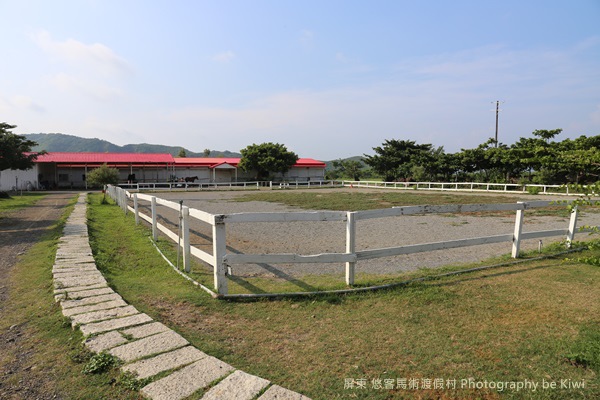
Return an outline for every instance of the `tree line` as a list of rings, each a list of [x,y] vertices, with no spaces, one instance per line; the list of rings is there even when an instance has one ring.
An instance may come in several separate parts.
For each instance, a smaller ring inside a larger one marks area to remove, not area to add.
[[[446,153],[442,147],[435,147],[431,144],[420,144],[410,140],[387,139],[381,146],[373,147],[375,155],[364,155],[362,162],[355,160],[338,160],[333,162],[333,168],[327,176],[335,180],[344,177],[356,180],[370,176],[376,176],[385,181],[406,181],[463,182],[468,181],[498,183],[543,184],[590,184],[598,181],[600,174],[600,136],[581,136],[575,139],[554,140],[563,129],[535,130],[530,137],[522,137],[510,146],[491,139],[472,149],[463,149],[455,153]]]

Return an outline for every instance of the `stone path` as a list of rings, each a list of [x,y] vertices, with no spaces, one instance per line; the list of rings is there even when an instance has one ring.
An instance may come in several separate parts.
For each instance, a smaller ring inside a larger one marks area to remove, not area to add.
[[[108,286],[106,281],[96,267],[89,244],[86,220],[86,194],[81,194],[73,212],[67,222],[59,245],[53,270],[56,301],[60,302],[64,315],[71,319],[73,327],[78,327],[87,337],[85,344],[90,350],[97,353],[105,351],[121,359],[124,363],[121,370],[133,373],[140,379],[151,378],[160,374],[160,378],[153,381],[141,389],[142,394],[151,399],[181,399],[189,396],[200,389],[211,387],[201,399],[311,400],[307,397],[281,387],[259,377],[248,374],[204,353],[190,344],[185,338],[128,304]]]

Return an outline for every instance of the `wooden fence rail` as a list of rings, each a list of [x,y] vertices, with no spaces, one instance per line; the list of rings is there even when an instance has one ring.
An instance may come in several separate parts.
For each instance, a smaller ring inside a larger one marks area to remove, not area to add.
[[[125,212],[129,210],[135,213],[136,224],[142,219],[151,223],[154,241],[160,231],[179,245],[183,253],[183,267],[186,272],[190,272],[190,254],[196,257],[212,267],[214,274],[214,288],[218,295],[225,297],[228,293],[226,270],[234,264],[286,263],[346,263],[346,285],[353,286],[355,278],[355,265],[357,261],[437,250],[505,242],[512,242],[512,257],[517,259],[522,240],[556,236],[564,236],[569,247],[574,238],[577,226],[578,212],[576,208],[571,214],[568,226],[564,229],[529,232],[523,233],[524,211],[536,208],[547,207],[553,203],[549,201],[520,202],[504,204],[429,205],[419,206],[397,207],[385,209],[350,212],[328,211],[283,212],[212,214],[150,195],[129,192],[119,187],[108,185],[107,192]],[[485,211],[516,211],[514,234],[507,234],[383,248],[356,251],[356,224],[362,220],[420,214],[482,212]],[[277,222],[296,222],[299,221],[346,221],[346,252],[302,255],[298,254],[234,254],[226,252],[226,224],[232,223]],[[189,217],[212,226],[212,254],[189,245]],[[160,205],[179,212],[181,232],[175,233],[157,221],[157,209]],[[139,201],[150,202],[151,216],[140,213]],[[128,200],[133,201],[133,207],[129,206]]]

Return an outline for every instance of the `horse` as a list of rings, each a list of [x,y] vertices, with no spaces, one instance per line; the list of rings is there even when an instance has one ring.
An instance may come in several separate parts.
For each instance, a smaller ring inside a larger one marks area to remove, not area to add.
[[[191,176],[193,177],[185,177],[185,181],[186,183],[190,182],[193,183],[198,179],[200,179],[196,176]]]

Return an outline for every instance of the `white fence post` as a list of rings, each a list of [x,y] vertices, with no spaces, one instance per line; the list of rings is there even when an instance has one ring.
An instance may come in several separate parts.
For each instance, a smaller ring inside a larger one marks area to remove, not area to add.
[[[152,224],[152,236],[154,241],[157,241],[158,237],[157,222],[156,201],[156,197],[152,196],[151,199],[151,204]]]
[[[126,191],[123,189],[121,189],[121,206],[123,210],[125,215],[127,215],[127,210],[128,212],[127,205],[127,198]]]
[[[571,248],[572,243],[574,239],[575,234],[577,227],[576,229],[578,214],[578,208],[574,207],[571,213],[568,231],[567,236],[567,248]]]
[[[520,249],[520,245],[523,223],[524,209],[519,209],[516,213],[516,217],[513,237],[512,258],[518,258],[519,253]],[[524,204],[524,202],[517,202],[517,204]]]
[[[135,220],[135,224],[138,225],[139,225],[139,207],[138,202],[137,193],[134,193],[133,196],[134,208]]]
[[[353,212],[347,212],[346,235],[346,253],[350,254],[354,254],[355,252],[356,224],[355,213]],[[355,262],[346,262],[346,285],[354,285],[355,273]]]
[[[183,247],[183,264],[185,272],[191,272],[190,253],[190,247],[189,210],[188,206],[182,206],[182,225]]]
[[[225,224],[220,215],[216,215],[213,217],[212,232],[214,265],[213,263],[214,271],[214,287],[218,294],[222,295],[226,295],[228,291],[226,275],[226,270],[223,259],[226,253],[226,235]]]

